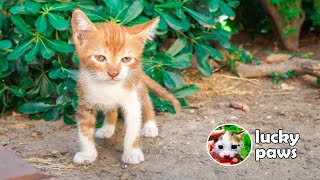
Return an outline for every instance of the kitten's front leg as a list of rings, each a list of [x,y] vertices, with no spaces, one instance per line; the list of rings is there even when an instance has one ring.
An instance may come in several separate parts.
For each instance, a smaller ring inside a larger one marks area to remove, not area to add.
[[[96,122],[96,111],[83,105],[79,104],[78,109],[77,117],[78,123],[78,131],[80,146],[80,151],[75,154],[73,161],[76,163],[80,164],[87,163],[91,163],[95,161],[97,156],[97,151],[95,145],[94,138],[93,138]]]
[[[127,164],[137,164],[143,161],[144,161],[144,157],[140,144],[140,138],[141,120],[142,122],[141,115],[141,103],[137,93],[133,93],[132,95],[127,98],[125,103],[123,105],[123,109],[125,116],[125,126],[126,132],[124,140],[124,152],[122,157],[122,161]]]

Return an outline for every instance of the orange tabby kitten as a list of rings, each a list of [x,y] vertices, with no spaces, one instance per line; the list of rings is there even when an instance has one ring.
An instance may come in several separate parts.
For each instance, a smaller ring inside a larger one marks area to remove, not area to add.
[[[140,133],[147,137],[154,137],[158,135],[158,130],[155,119],[152,102],[148,93],[148,88],[172,103],[177,112],[179,111],[180,105],[177,99],[145,74],[142,69],[142,63],[140,58],[143,52],[145,43],[153,38],[159,19],[155,18],[145,23],[131,27],[120,26],[112,22],[107,22],[94,25],[80,9],[73,12],[72,21],[73,36],[80,63],[79,81],[77,87],[79,102],[77,116],[81,151],[75,154],[74,159],[74,163],[92,163],[97,157],[97,153],[94,142],[94,133],[97,138],[110,138],[114,133],[118,114],[117,109],[121,108],[124,114],[126,134],[124,140],[124,151],[122,157],[122,162],[130,164],[136,164],[145,160],[140,145]],[[107,115],[103,126],[95,132],[96,116],[96,110],[101,110]],[[143,116],[144,124],[141,131],[141,120]]]

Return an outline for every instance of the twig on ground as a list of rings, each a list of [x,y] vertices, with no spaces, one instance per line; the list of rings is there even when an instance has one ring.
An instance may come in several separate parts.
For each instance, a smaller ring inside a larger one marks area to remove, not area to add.
[[[259,84],[259,80],[255,79],[250,79],[239,77],[232,76],[221,74],[213,74],[216,75],[227,78],[236,80],[240,80],[245,81],[258,85]]]

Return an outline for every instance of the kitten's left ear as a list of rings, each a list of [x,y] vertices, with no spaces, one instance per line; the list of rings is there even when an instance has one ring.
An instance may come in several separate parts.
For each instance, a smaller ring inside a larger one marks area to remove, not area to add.
[[[231,132],[231,135],[235,135],[241,138],[243,138],[245,134],[245,131],[242,131],[238,132]]]
[[[240,131],[242,132],[237,133],[239,137],[241,137],[242,140],[245,134],[245,131]]]
[[[143,42],[144,43],[148,41],[152,41],[153,40],[155,36],[155,32],[158,26],[159,20],[160,22],[160,17],[157,17],[142,24],[136,25],[128,28],[129,33],[136,36],[142,40]]]
[[[91,22],[84,12],[79,9],[75,9],[72,15],[71,21],[71,25],[72,25],[74,39],[76,44],[83,44],[88,38],[88,33],[92,31],[96,30],[96,29],[95,25]]]

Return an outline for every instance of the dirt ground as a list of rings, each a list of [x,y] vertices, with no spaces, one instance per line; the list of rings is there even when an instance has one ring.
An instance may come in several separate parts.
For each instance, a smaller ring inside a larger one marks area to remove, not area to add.
[[[57,179],[192,179],[310,179],[320,179],[320,160],[319,156],[320,140],[320,93],[319,89],[298,77],[283,81],[278,85],[272,85],[272,79],[268,78],[248,81],[240,79],[231,79],[228,73],[219,73],[208,79],[200,76],[187,76],[187,82],[199,85],[201,89],[199,93],[187,101],[196,109],[185,109],[178,115],[165,114],[157,116],[160,134],[158,138],[143,138],[142,143],[146,161],[138,165],[124,165],[121,161],[123,134],[123,120],[118,123],[116,133],[111,139],[103,140],[97,140],[98,158],[94,164],[87,166],[76,165],[71,162],[73,155],[78,149],[76,130],[76,126],[67,126],[60,122],[31,121],[25,117],[15,113],[3,115],[0,119],[0,143],[34,166],[47,174],[53,175]],[[263,159],[259,162],[255,161],[254,148],[288,148],[288,145],[277,145],[253,144],[253,151],[246,161],[236,167],[224,167],[211,160],[206,149],[206,141],[209,133],[217,126],[224,123],[234,123],[246,128],[254,139],[254,129],[259,129],[263,132],[275,133],[282,128],[285,132],[300,133],[300,140],[296,145],[298,153],[297,159]],[[252,110],[248,113],[228,107],[231,101],[238,101],[246,103]],[[302,49],[303,53],[315,52],[314,57],[320,57],[316,49],[320,47],[318,42],[305,45]],[[254,50],[259,59],[265,56],[263,50],[253,46],[256,41],[242,45],[249,49]],[[273,51],[277,51],[274,44],[270,42],[268,47]]]

